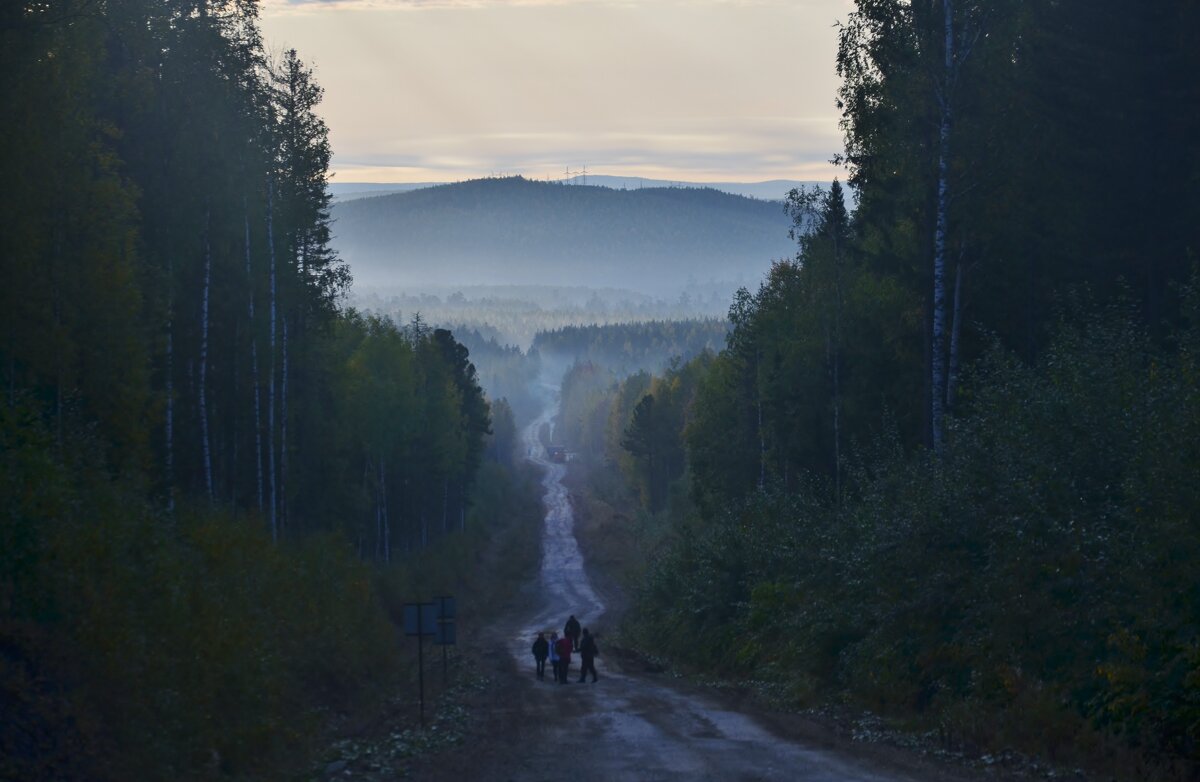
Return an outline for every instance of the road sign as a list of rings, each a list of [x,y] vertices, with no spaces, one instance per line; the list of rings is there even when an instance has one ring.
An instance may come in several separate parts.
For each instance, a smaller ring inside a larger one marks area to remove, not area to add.
[[[436,603],[409,603],[404,605],[404,630],[406,635],[413,636],[429,636],[436,635],[438,614]]]
[[[441,596],[433,598],[438,608],[437,612],[435,638],[434,643],[438,645],[454,645],[456,641],[456,605],[455,598],[451,596]]]

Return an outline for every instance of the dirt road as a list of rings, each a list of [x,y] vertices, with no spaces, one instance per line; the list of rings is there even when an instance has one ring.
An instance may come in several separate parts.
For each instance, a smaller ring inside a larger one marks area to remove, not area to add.
[[[547,461],[537,433],[552,418],[552,407],[523,432],[528,457],[543,468],[546,512],[541,570],[537,590],[531,590],[526,608],[513,625],[506,646],[525,685],[509,695],[512,718],[525,721],[510,750],[476,771],[475,779],[523,782],[569,778],[575,780],[697,780],[888,781],[943,778],[908,772],[884,770],[844,753],[807,745],[775,734],[760,722],[666,677],[621,670],[614,660],[604,656],[602,633],[598,683],[577,683],[578,659],[573,659],[569,685],[534,679],[530,643],[538,630],[561,630],[568,615],[574,613],[586,627],[603,628],[606,605],[588,579],[574,533],[572,507],[562,481],[566,466]]]

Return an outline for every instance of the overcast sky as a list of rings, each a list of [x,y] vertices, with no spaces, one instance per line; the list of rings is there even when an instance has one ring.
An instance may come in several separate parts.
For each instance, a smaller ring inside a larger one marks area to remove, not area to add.
[[[265,0],[261,21],[268,43],[275,52],[295,46],[327,92],[321,111],[331,129],[335,182],[451,181],[495,174],[562,177],[564,170],[689,181],[757,181],[777,178],[830,180],[837,172],[827,161],[842,148],[835,99],[836,23],[850,12],[851,0],[347,0]]]

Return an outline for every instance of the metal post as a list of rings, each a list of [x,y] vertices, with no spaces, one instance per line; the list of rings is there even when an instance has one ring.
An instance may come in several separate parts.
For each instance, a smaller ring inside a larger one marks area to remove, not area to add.
[[[422,611],[418,602],[417,614],[418,642],[418,658],[420,715],[420,725],[423,730],[425,725],[424,714],[424,708],[425,704],[424,693],[423,662],[423,635],[424,629],[422,625]]]

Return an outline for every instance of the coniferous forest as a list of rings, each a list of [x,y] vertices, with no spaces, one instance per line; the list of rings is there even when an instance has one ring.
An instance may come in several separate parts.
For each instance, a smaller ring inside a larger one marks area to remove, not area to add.
[[[790,194],[797,251],[730,304],[728,346],[652,376],[641,372],[622,381],[581,365],[565,378],[560,437],[594,463],[618,472],[643,509],[640,537],[658,542],[643,566],[626,632],[644,651],[735,681],[755,681],[783,703],[859,707],[906,721],[951,751],[1021,751],[1134,779],[1192,779],[1200,764],[1200,611],[1197,352],[1200,347],[1200,51],[1193,45],[1200,18],[1193,4],[939,2],[861,0],[840,30],[838,65],[847,169],[857,208],[849,214],[840,185]]]
[[[513,422],[509,406],[484,399],[466,350],[448,331],[359,315],[338,305],[350,278],[346,266],[329,251],[328,130],[316,111],[323,92],[295,50],[271,58],[257,30],[255,2],[56,1],[4,4],[0,14],[0,180],[1,313],[0,507],[0,779],[162,779],[246,774],[280,766],[325,720],[321,713],[371,702],[401,673],[388,611],[436,585],[412,580],[400,562],[443,562],[447,575],[462,568],[438,547],[510,512],[534,513],[513,474]]]

